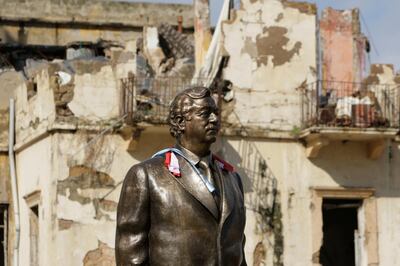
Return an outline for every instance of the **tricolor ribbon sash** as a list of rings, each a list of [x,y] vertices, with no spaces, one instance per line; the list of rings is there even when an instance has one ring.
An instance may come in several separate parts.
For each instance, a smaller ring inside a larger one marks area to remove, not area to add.
[[[192,164],[189,159],[185,157],[185,156],[179,149],[173,148],[168,148],[160,151],[156,153],[152,156],[152,158],[165,155],[165,160],[164,162],[169,171],[175,176],[178,177],[181,175],[178,161],[176,155],[178,155],[185,159],[206,186],[210,193],[212,193],[216,190],[214,186],[202,175],[195,165]]]
[[[165,165],[168,169],[174,176],[179,177],[181,176],[178,159],[177,159],[176,155],[172,152],[166,152],[165,155],[165,159],[164,163]]]

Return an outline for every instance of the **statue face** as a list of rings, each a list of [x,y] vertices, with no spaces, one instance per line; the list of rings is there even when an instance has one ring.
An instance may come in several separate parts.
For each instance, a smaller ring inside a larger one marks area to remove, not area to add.
[[[194,99],[193,103],[188,114],[188,118],[185,122],[183,137],[189,142],[198,144],[202,143],[209,144],[215,142],[219,129],[218,109],[216,105],[214,100],[210,97],[199,99]]]

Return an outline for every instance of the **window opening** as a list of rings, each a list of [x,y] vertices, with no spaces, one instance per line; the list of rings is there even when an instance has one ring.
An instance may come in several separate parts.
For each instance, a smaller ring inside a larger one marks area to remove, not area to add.
[[[323,199],[322,209],[323,215],[323,244],[320,250],[320,263],[324,266],[335,266],[339,265],[354,266],[356,265],[356,260],[355,237],[358,233],[358,209],[362,204],[362,200],[346,199]]]
[[[30,208],[30,261],[30,265],[33,266],[39,266],[38,256],[39,254],[39,249],[38,251],[39,245],[39,210],[38,205],[35,205]]]
[[[7,237],[8,225],[8,215],[7,210],[8,212],[8,206],[6,205],[0,205],[0,266],[6,266],[7,264],[7,247],[8,241]]]

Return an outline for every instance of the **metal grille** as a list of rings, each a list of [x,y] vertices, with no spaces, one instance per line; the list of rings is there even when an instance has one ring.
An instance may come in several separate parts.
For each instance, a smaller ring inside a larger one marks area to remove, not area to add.
[[[127,116],[127,123],[130,124],[140,122],[146,122],[154,124],[166,124],[169,111],[169,106],[176,95],[190,85],[203,85],[203,80],[199,79],[195,81],[185,78],[173,78],[169,77],[163,78],[146,78],[130,77],[121,80],[122,90],[123,113]]]
[[[254,143],[245,139],[241,139],[238,151],[242,159],[239,171],[251,183],[247,185],[252,193],[246,193],[245,200],[246,208],[261,214],[263,219],[265,219],[265,224],[273,228],[272,221],[276,205],[277,189],[277,181],[271,170],[268,166],[266,161]]]
[[[301,87],[302,129],[315,126],[322,127],[342,127],[365,128],[398,128],[400,116],[400,85],[387,85],[329,81],[317,81]]]

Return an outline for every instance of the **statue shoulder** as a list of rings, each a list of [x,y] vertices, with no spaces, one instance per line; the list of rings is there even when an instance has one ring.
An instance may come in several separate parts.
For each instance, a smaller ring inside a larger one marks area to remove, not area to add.
[[[235,169],[234,166],[229,163],[223,159],[218,156],[214,154],[213,155],[213,159],[221,169],[225,170],[232,173],[235,173]]]
[[[145,171],[147,171],[150,169],[152,169],[162,167],[165,165],[163,164],[164,158],[160,156],[161,157],[156,157],[147,159],[132,166],[131,167],[128,172],[128,174],[131,173],[137,173]]]

